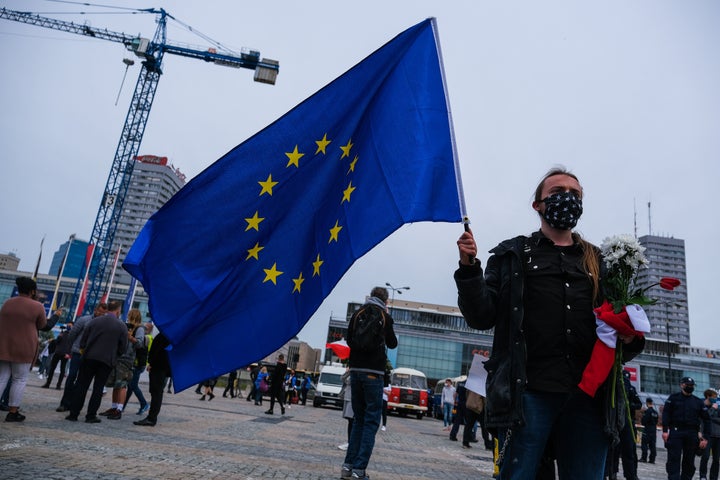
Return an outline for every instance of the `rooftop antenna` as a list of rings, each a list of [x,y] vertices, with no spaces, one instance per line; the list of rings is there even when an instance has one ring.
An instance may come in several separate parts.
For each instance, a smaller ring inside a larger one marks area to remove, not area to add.
[[[651,212],[651,203],[652,202],[648,201],[648,221],[649,235],[652,235],[652,231]]]
[[[637,238],[637,215],[636,200],[634,197],[633,201],[634,221],[634,236],[636,240]]]

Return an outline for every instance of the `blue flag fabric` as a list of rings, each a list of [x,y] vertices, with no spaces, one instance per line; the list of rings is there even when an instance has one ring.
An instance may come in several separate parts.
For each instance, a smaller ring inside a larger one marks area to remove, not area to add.
[[[205,379],[215,377],[263,358],[295,336],[354,262],[405,223],[420,221],[461,222],[464,205],[454,152],[453,135],[434,20],[429,18],[397,36],[370,56],[254,136],[239,145],[193,179],[147,222],[128,254],[123,267],[141,282],[149,296],[152,319],[171,341],[170,357],[175,388],[181,390]]]

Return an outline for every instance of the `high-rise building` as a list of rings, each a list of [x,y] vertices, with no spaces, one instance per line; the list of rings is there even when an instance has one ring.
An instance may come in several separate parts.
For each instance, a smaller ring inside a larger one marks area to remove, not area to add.
[[[148,219],[178,191],[186,184],[186,176],[168,162],[168,158],[149,155],[145,155],[136,157],[131,180],[118,224],[112,248],[113,253],[111,258],[115,259],[115,253],[120,247],[120,254],[113,284],[129,285],[131,280],[131,276],[120,267],[125,256]],[[108,269],[113,269],[109,264]]]
[[[649,262],[649,268],[640,270],[638,276],[638,287],[645,287],[658,283],[662,277],[674,277],[681,281],[680,286],[671,291],[655,286],[647,291],[647,295],[658,300],[656,304],[644,307],[650,321],[652,329],[648,337],[667,340],[684,345],[690,345],[690,336],[687,294],[688,289],[687,282],[684,240],[674,238],[651,235],[644,235],[637,240],[646,248],[645,255]]]
[[[13,270],[13,271],[17,270],[20,260],[14,253],[11,252],[7,254],[0,254],[0,270]]]
[[[48,273],[50,276],[57,276],[61,267],[64,256],[67,250],[67,258],[62,273],[63,277],[70,278],[78,278],[84,274],[83,269],[88,245],[88,241],[75,239],[69,240],[60,246],[54,254]]]

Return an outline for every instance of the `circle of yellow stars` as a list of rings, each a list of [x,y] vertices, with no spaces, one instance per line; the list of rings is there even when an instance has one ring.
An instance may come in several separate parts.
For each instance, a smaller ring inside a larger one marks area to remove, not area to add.
[[[286,168],[294,167],[300,168],[301,159],[305,156],[296,144],[291,152],[284,152],[287,159]],[[260,186],[259,197],[264,195],[273,196],[273,190],[280,182],[273,180],[272,173],[265,180],[257,181]],[[263,268],[265,275],[262,283],[271,282],[276,286],[278,278],[286,272],[279,270],[275,261],[270,268]],[[245,231],[255,230],[259,233],[261,223],[265,220],[257,209],[252,216],[244,218],[246,224]],[[327,150],[332,141],[325,133],[321,139],[315,141],[317,148],[314,155],[322,154],[327,156]],[[338,219],[329,229],[329,235],[328,244],[339,241],[339,235],[343,228]],[[265,248],[256,242],[254,246],[247,250],[246,262],[252,259],[259,261],[261,251]],[[350,180],[343,193],[340,203],[350,202],[353,194],[357,188]],[[320,276],[322,266],[325,262],[318,253],[312,264],[312,277]],[[301,270],[296,278],[292,278],[293,286],[292,293],[301,293],[302,285],[305,279]],[[351,151],[354,145],[351,139],[346,144],[339,147],[342,153],[339,160],[351,157]],[[356,154],[350,162],[346,175],[354,172],[359,158]]]

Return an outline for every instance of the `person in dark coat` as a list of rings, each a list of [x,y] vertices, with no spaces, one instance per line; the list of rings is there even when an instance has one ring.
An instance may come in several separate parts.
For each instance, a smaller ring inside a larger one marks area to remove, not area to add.
[[[56,368],[60,363],[60,369],[56,389],[60,391],[72,350],[72,339],[70,335],[70,330],[65,326],[60,326],[61,331],[57,338],[50,342],[54,342],[54,349],[49,368],[47,372],[47,378],[45,383],[41,388],[50,388]]]
[[[155,426],[161,407],[163,399],[164,391],[167,381],[172,375],[167,349],[170,344],[168,339],[161,331],[153,340],[148,355],[148,362],[147,369],[149,373],[149,390],[151,397],[150,406],[147,417],[141,420],[133,422],[137,426]]]
[[[458,290],[458,305],[468,325],[479,330],[494,329],[492,355],[485,365],[487,372],[486,427],[498,430],[500,449],[505,452],[500,467],[501,478],[534,478],[546,447],[551,442],[560,478],[602,479],[608,446],[622,426],[618,413],[624,411],[615,398],[607,398],[619,391],[617,375],[609,377],[594,398],[579,389],[579,385],[597,339],[594,309],[603,303],[600,280],[604,266],[598,248],[573,231],[582,213],[583,190],[576,176],[561,167],[549,171],[536,187],[532,207],[540,217],[540,229],[530,235],[521,235],[503,242],[493,249],[484,271],[477,259],[478,246],[469,227],[457,241],[460,260],[454,277]],[[632,359],[645,345],[641,336],[629,335],[621,337],[623,362]]]
[[[643,426],[643,432],[641,442],[641,457],[639,461],[644,463],[646,462],[655,463],[656,453],[657,426],[659,419],[658,411],[654,407],[652,398],[646,398],[646,408],[643,412],[641,423]]]
[[[688,480],[692,478],[696,469],[694,463],[697,447],[706,448],[711,429],[708,413],[702,400],[693,394],[695,385],[694,379],[690,377],[682,377],[680,385],[682,390],[669,396],[663,408],[662,419],[663,430],[662,437],[667,447],[667,458],[666,469],[668,476],[668,480]],[[698,443],[698,428],[702,424],[702,432],[701,439]]]
[[[285,376],[287,371],[287,367],[284,356],[283,354],[279,354],[277,358],[277,363],[270,377],[270,408],[264,413],[273,415],[274,405],[276,401],[279,403],[281,410],[281,414],[285,415],[284,396],[284,389],[283,391]]]
[[[102,400],[103,390],[107,380],[114,368],[120,355],[127,351],[129,333],[127,327],[119,318],[121,312],[122,302],[114,300],[108,303],[108,313],[92,320],[84,331],[80,346],[83,351],[83,355],[73,393],[69,414],[64,419],[77,422],[79,414],[83,407],[88,390],[92,384],[93,388],[86,412],[85,423],[100,423],[97,413]]]

